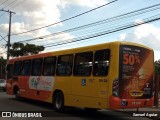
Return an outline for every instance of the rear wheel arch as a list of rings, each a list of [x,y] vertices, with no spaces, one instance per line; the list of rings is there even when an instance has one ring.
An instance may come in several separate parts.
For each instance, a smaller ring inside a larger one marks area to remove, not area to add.
[[[53,92],[52,101],[53,106],[55,110],[55,111],[60,112],[66,111],[65,110],[64,101],[65,101],[63,92],[62,91],[57,89],[58,90],[56,90]]]
[[[59,92],[61,92],[63,94],[62,90],[57,89],[55,90],[54,90],[52,98],[54,98],[54,95]]]

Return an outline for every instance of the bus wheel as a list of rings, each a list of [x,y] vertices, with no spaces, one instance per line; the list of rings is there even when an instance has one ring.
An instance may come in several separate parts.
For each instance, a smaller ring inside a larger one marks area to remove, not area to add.
[[[58,92],[56,93],[55,94],[53,100],[53,104],[55,111],[59,112],[63,112],[65,107],[64,106],[64,96],[62,92]]]

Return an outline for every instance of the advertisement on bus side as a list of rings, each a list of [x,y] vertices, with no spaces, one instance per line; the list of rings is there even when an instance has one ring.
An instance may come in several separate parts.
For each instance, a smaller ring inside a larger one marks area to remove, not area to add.
[[[138,98],[140,99],[151,98],[153,89],[153,73],[154,69],[153,65],[154,61],[153,60],[153,51],[149,49],[141,47],[128,45],[121,45],[120,47],[120,51],[119,70],[119,74],[120,92],[120,97],[124,99],[133,99]]]

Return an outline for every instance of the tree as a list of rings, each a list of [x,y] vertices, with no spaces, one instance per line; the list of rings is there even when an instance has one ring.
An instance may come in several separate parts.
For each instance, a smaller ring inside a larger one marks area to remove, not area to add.
[[[28,44],[24,45],[23,43],[16,42],[18,43],[14,43],[11,47],[12,47],[10,50],[10,56],[14,57],[25,56],[30,55],[37,54],[45,49],[44,48],[43,46],[37,46],[34,44]]]
[[[2,58],[4,57],[0,57],[0,78],[5,78],[5,69],[7,60],[5,59]]]
[[[160,74],[160,59],[156,61],[155,62],[155,70],[156,74]]]

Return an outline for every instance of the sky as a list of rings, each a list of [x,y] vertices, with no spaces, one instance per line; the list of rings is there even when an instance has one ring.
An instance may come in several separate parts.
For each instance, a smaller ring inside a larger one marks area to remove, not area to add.
[[[160,21],[157,21],[131,28],[98,37],[77,42],[73,42],[75,39],[97,34],[106,31],[110,31],[130,23],[134,24],[139,23],[143,23],[145,18],[146,19],[150,18],[154,16],[160,16],[158,13],[160,12],[160,6],[157,6],[156,9],[150,9],[142,13],[136,14],[131,14],[130,16],[113,19],[103,22],[99,24],[81,29],[76,29],[68,31],[69,29],[74,28],[110,18],[144,8],[155,5],[160,4],[159,0],[0,0],[0,53],[4,53],[0,55],[6,58],[6,49],[5,45],[7,40],[8,31],[9,15],[7,12],[1,11],[2,9],[11,11],[16,13],[12,14],[11,37],[11,45],[15,42],[24,41],[23,43],[27,43],[39,45],[45,45],[46,48],[43,52],[53,51],[78,47],[96,44],[107,42],[118,41],[125,41],[139,43],[147,46],[154,49],[155,56],[155,60],[160,60]],[[112,3],[95,10],[74,18],[63,22],[59,22],[90,10],[111,2]],[[69,44],[57,45],[65,42]],[[34,30],[34,31],[23,33],[23,32]],[[43,29],[36,30],[38,28],[43,28]],[[48,26],[50,27],[44,27],[44,26]],[[53,24],[58,23],[60,24]]]

